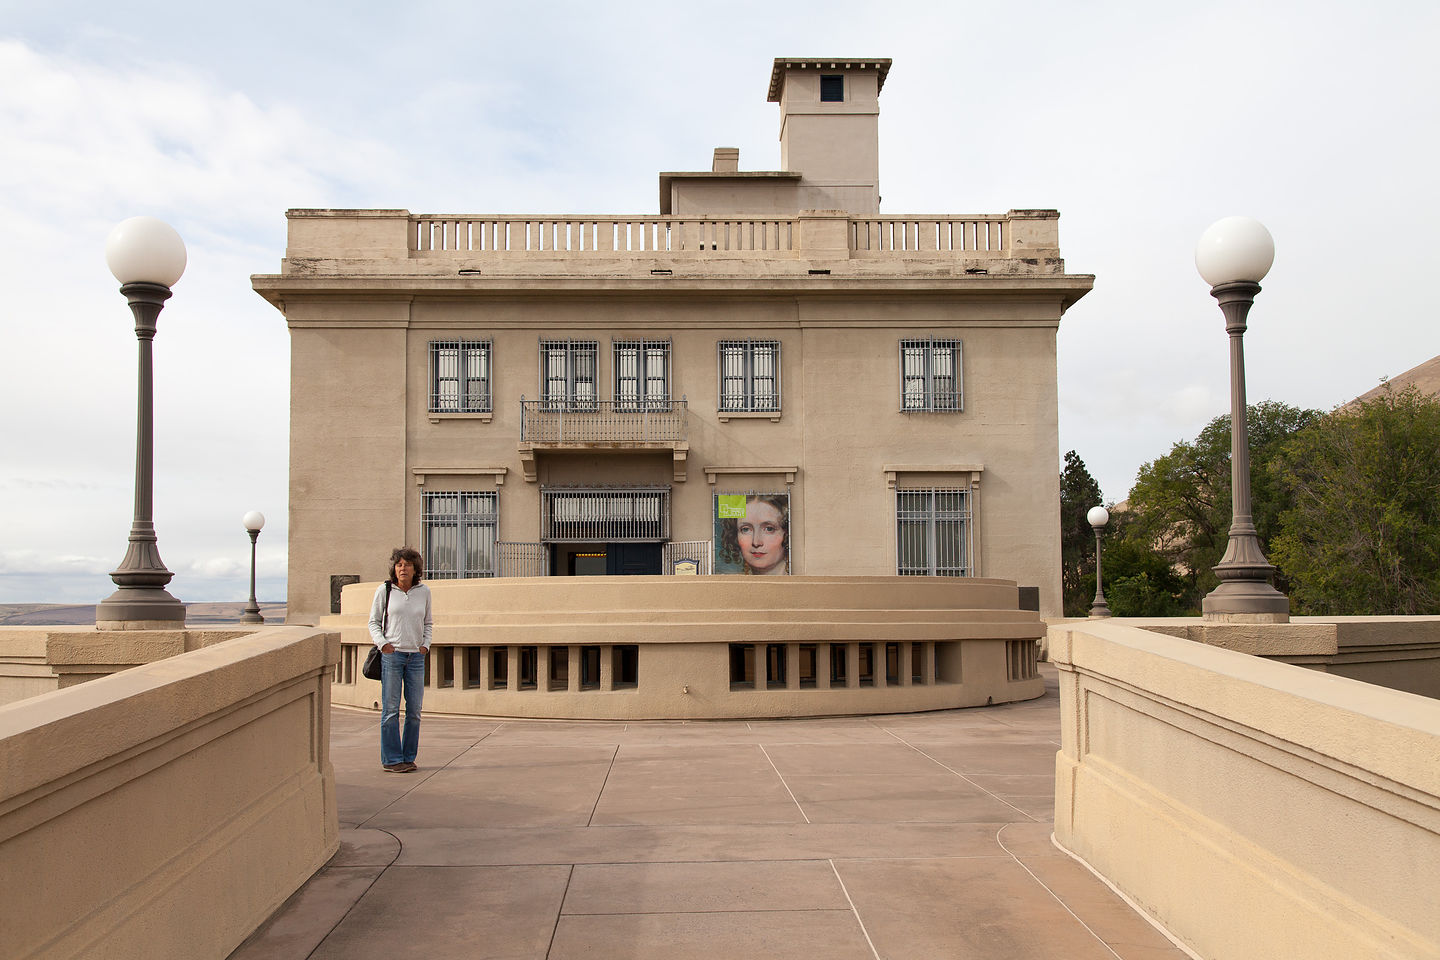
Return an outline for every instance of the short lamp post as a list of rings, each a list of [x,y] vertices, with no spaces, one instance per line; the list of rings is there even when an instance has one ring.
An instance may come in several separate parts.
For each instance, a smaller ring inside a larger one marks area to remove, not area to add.
[[[1253,622],[1286,622],[1289,615],[1289,599],[1272,585],[1274,567],[1267,562],[1259,543],[1252,512],[1243,339],[1247,317],[1262,280],[1274,261],[1274,243],[1268,231],[1259,221],[1246,217],[1227,217],[1212,224],[1201,236],[1195,252],[1196,267],[1217,300],[1225,318],[1230,347],[1232,462],[1232,521],[1226,553],[1213,569],[1221,583],[1203,599],[1202,610],[1207,619]]]
[[[1112,615],[1103,592],[1102,579],[1102,558],[1101,535],[1110,518],[1108,511],[1104,506],[1097,506],[1090,509],[1087,514],[1087,520],[1094,530],[1096,541],[1096,593],[1090,611],[1090,617],[1108,617]]]
[[[100,629],[174,628],[185,623],[184,605],[164,589],[173,576],[160,559],[153,521],[153,345],[158,316],[174,285],[184,272],[187,260],[184,243],[172,227],[152,217],[134,217],[114,227],[106,242],[105,255],[108,267],[121,284],[120,291],[128,300],[134,319],[139,351],[138,396],[134,513],[126,554],[111,576],[118,589],[96,607],[96,626]]]
[[[249,535],[251,543],[250,582],[249,600],[240,618],[241,623],[264,623],[256,598],[256,546],[259,534],[265,523],[265,516],[260,511],[249,511],[243,518],[242,522]]]

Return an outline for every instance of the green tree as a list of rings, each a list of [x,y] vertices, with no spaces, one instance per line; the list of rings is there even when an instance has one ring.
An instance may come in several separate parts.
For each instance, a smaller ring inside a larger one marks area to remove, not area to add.
[[[1201,598],[1218,583],[1211,569],[1225,553],[1231,519],[1230,416],[1215,417],[1193,442],[1178,441],[1167,455],[1142,465],[1128,502],[1136,523],[1131,535],[1152,546],[1187,582],[1183,606],[1198,610]],[[1319,411],[1302,409],[1274,401],[1264,401],[1247,408],[1247,429],[1250,449],[1253,517],[1263,549],[1278,530],[1279,516],[1289,504],[1288,496],[1266,467],[1288,439],[1323,416]]]
[[[1272,479],[1290,496],[1270,558],[1287,574],[1294,612],[1335,615],[1407,615],[1440,613],[1440,400],[1410,391],[1388,391],[1372,400],[1334,412],[1289,440],[1271,466]]]
[[[1076,452],[1072,450],[1064,454],[1064,467],[1060,475],[1060,520],[1061,528],[1063,608],[1066,616],[1084,616],[1088,613],[1094,590],[1094,546],[1093,531],[1086,517],[1089,509],[1102,504],[1100,487]],[[1088,573],[1089,593],[1083,586]]]

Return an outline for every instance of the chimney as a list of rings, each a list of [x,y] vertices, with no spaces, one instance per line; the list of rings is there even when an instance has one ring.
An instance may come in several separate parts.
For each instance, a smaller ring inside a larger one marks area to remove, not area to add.
[[[739,149],[734,147],[715,147],[712,164],[712,173],[738,172]]]

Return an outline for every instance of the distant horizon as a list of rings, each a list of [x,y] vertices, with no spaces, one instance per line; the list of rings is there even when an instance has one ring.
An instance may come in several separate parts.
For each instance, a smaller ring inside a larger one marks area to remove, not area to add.
[[[94,624],[96,603],[25,603],[3,602],[0,606],[0,627],[90,626]],[[187,613],[186,626],[215,625],[241,623],[239,618],[248,603],[248,599],[229,601],[195,601],[182,603]],[[288,616],[287,601],[261,601],[256,602],[266,623],[275,624],[284,623]]]

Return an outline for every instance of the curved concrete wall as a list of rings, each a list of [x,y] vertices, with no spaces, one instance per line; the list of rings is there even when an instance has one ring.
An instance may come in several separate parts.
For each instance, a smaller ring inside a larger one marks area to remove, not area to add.
[[[771,717],[907,712],[1034,699],[1044,691],[1035,668],[1035,644],[1046,628],[1035,612],[1018,610],[1018,587],[1008,580],[878,577],[716,577],[511,578],[465,581],[433,581],[435,628],[426,701],[426,711],[501,716],[609,719]],[[371,707],[379,700],[379,684],[359,677],[358,668],[370,642],[366,623],[376,583],[346,586],[340,615],[324,618],[323,626],[340,631],[344,648],[333,694],[336,702]],[[732,663],[749,644],[753,680],[734,682]],[[538,663],[533,687],[521,685],[521,651]],[[600,662],[587,681],[582,660],[587,654]],[[843,678],[832,673],[831,660],[843,664]]]

